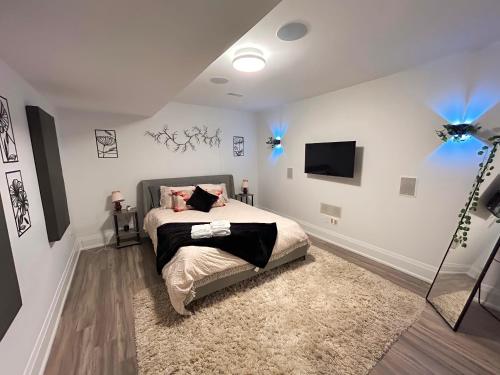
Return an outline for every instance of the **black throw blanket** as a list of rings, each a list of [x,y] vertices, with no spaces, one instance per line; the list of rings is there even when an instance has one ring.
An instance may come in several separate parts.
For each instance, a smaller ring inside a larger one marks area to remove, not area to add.
[[[221,237],[217,237],[197,239],[191,239],[191,226],[205,223],[199,222],[193,223],[169,223],[161,225],[157,229],[158,244],[157,249],[157,256],[156,260],[158,273],[161,274],[163,268],[174,256],[179,248],[185,246],[204,246],[218,248],[238,257],[258,267],[263,268],[266,266],[269,260],[277,238],[277,228],[276,223],[231,223],[230,231],[232,235]]]

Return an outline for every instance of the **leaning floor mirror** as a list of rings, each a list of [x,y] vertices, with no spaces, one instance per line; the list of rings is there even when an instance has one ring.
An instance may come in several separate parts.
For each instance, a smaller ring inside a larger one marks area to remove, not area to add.
[[[438,271],[426,297],[428,301],[453,330],[457,331],[471,303],[478,297],[479,304],[491,314],[498,319],[497,311],[491,310],[484,298],[497,293],[498,286],[484,281],[498,279],[494,277],[484,278],[488,274],[500,274],[500,263],[496,263],[500,255],[498,251],[500,244],[500,175],[496,175],[496,164],[500,164],[495,160],[496,144],[492,147],[484,148],[485,158],[474,181],[471,192],[464,207],[459,214],[458,225]],[[499,279],[493,284],[498,284]]]

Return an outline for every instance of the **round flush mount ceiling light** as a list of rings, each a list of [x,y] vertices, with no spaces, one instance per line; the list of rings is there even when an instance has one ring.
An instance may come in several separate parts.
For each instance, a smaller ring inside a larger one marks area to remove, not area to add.
[[[298,22],[291,22],[284,25],[278,30],[277,34],[278,38],[284,41],[294,41],[303,38],[307,34],[308,30],[306,25],[302,23]]]
[[[210,79],[210,83],[211,82],[215,84],[225,84],[229,82],[229,80],[223,77],[214,77]]]
[[[237,51],[234,58],[232,63],[234,68],[239,71],[244,72],[256,72],[262,70],[266,64],[266,60],[264,59],[262,51],[256,48],[245,48]]]

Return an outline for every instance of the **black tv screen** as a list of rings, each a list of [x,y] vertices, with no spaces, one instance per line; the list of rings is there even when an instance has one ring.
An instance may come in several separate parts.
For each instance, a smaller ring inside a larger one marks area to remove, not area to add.
[[[356,143],[355,141],[349,141],[345,142],[311,143],[305,145],[305,173],[323,175],[345,177],[354,177],[354,167]]]

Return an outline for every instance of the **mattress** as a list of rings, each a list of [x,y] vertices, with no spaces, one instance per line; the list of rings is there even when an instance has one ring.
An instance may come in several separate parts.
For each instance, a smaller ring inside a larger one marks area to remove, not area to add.
[[[184,315],[192,314],[185,307],[195,296],[195,285],[202,285],[205,281],[217,279],[253,268],[253,266],[245,261],[224,251],[215,248],[196,246],[187,246],[180,248],[170,262],[165,265],[162,271],[162,276],[165,282],[172,305],[177,312]],[[228,220],[232,222],[252,222],[271,223],[276,222],[278,231],[277,238],[270,261],[277,259],[302,246],[308,244],[308,236],[296,222],[278,215],[248,205],[231,198],[226,206],[213,208],[208,213],[192,210],[180,212],[175,212],[171,209],[155,208],[149,211],[144,220],[144,229],[152,240],[155,251],[157,247],[157,228],[165,223],[180,222],[208,222],[216,220]]]

